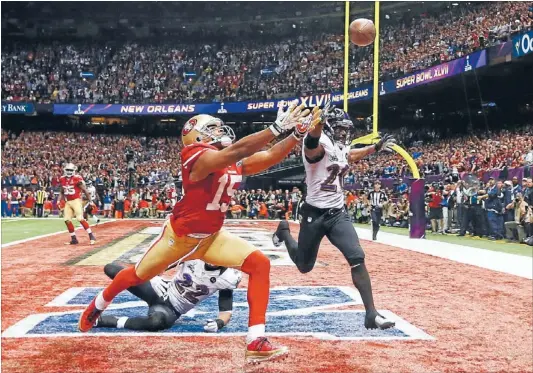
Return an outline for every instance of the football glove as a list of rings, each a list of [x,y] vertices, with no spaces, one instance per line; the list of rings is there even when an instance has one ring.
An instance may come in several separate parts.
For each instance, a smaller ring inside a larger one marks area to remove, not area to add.
[[[270,129],[276,137],[283,133],[288,131],[295,127],[297,123],[301,122],[301,118],[305,117],[309,112],[308,110],[304,110],[304,105],[297,106],[297,101],[295,100],[290,104],[286,110],[281,106],[279,107],[277,117],[274,123],[269,127]]]
[[[379,142],[374,145],[375,147],[376,152],[383,150],[390,152],[392,151],[392,147],[397,144],[396,143],[396,139],[391,135],[389,135],[385,134],[380,140]]]
[[[331,105],[331,101],[327,101],[323,108],[321,112],[320,121],[320,123],[325,124],[327,119],[335,112],[336,107]]]
[[[321,121],[322,111],[318,107],[314,107],[312,112],[303,118],[301,122],[297,124],[294,128],[293,136],[298,140],[300,140]]]
[[[204,331],[210,333],[215,333],[221,330],[225,325],[223,320],[219,319],[214,320],[210,319],[208,320],[207,320],[204,326]]]

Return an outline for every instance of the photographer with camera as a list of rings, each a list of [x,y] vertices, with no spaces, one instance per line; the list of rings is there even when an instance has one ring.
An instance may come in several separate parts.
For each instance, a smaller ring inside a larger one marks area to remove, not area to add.
[[[528,235],[532,235],[530,217],[528,204],[524,200],[522,193],[517,193],[516,197],[511,203],[506,206],[506,210],[514,212],[514,220],[505,223],[506,238],[509,240],[515,240],[514,230],[517,230],[518,240],[521,244],[525,240]]]

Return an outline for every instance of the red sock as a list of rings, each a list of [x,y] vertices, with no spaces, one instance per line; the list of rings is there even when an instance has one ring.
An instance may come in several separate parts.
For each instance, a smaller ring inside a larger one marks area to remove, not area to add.
[[[81,220],[80,223],[86,231],[87,230],[89,229],[89,225],[86,220]]]
[[[75,231],[73,223],[70,221],[65,221],[65,223],[69,232],[71,233],[75,233],[73,232]]]
[[[117,274],[111,283],[104,289],[103,293],[103,297],[106,302],[110,302],[121,292],[132,286],[138,285],[145,282],[137,276],[135,271],[135,267],[130,267],[122,270]]]
[[[249,279],[247,297],[250,311],[249,320],[249,326],[252,326],[260,324],[265,324],[266,314],[269,299],[270,277],[270,261],[261,251],[257,250],[248,256],[241,267],[241,270],[249,275]]]

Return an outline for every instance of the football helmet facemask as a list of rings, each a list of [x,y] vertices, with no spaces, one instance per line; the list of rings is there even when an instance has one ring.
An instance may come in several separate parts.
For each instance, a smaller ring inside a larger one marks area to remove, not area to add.
[[[76,170],[76,166],[75,165],[71,163],[67,163],[64,168],[64,172],[65,176],[70,177],[72,177],[74,174]]]
[[[232,144],[235,139],[235,134],[231,127],[225,125],[221,119],[205,114],[201,114],[193,117],[185,123],[182,132],[182,141],[185,147],[186,146],[196,143],[205,143],[223,148]]]
[[[324,130],[329,137],[335,142],[345,146],[350,144],[350,132],[354,125],[350,119],[347,113],[337,107],[330,112],[326,116],[326,123],[324,127]]]

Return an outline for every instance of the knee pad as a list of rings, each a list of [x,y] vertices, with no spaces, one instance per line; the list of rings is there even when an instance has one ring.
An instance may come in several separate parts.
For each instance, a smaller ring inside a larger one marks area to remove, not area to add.
[[[365,259],[364,252],[362,257],[359,257],[349,260],[349,264],[352,269],[356,268],[365,263]]]
[[[306,263],[302,264],[297,264],[297,267],[299,271],[303,274],[310,272],[314,267],[314,263],[310,264]]]
[[[156,312],[149,316],[149,322],[147,325],[147,330],[150,331],[158,331],[166,329],[166,322],[165,315],[160,312]]]
[[[124,267],[121,266],[116,264],[110,263],[109,263],[104,266],[104,272],[109,278],[113,279]]]
[[[155,330],[162,330],[170,328],[178,318],[175,312],[168,307],[160,304],[157,304],[150,307],[149,316],[151,320],[152,327],[159,328]]]

